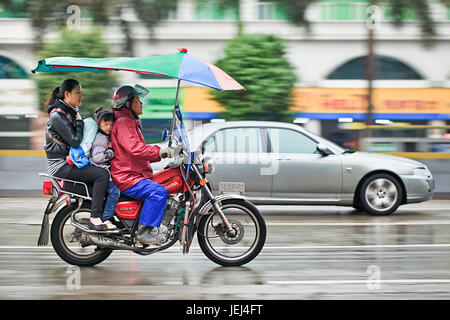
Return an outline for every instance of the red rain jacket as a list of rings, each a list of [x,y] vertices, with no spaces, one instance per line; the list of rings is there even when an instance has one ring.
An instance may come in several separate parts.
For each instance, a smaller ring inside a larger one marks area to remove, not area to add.
[[[147,145],[144,139],[138,118],[136,120],[130,110],[122,108],[123,109],[114,110],[115,120],[110,138],[114,152],[114,157],[111,161],[111,174],[114,182],[121,192],[133,186],[140,181],[144,179],[153,179],[153,171],[149,163],[162,161],[159,155],[160,147],[157,146]]]

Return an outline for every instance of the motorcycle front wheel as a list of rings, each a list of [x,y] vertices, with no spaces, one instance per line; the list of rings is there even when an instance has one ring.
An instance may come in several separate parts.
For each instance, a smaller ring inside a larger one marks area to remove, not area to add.
[[[249,262],[255,258],[263,248],[266,237],[266,224],[260,212],[254,205],[247,201],[242,199],[230,199],[221,202],[221,208],[233,230],[231,234],[227,229],[224,223],[217,212],[202,216],[199,222],[197,233],[200,247],[204,254],[212,261],[223,266],[240,266]]]
[[[81,246],[79,239],[82,231],[71,224],[71,215],[76,210],[76,206],[64,206],[57,214],[53,220],[50,233],[52,245],[55,251],[61,259],[72,265],[83,266],[93,266],[100,263],[109,257],[112,252],[112,249],[103,249],[96,246],[89,246],[85,247]],[[85,219],[89,218],[91,212],[90,207],[86,204],[85,203],[75,215],[76,220]]]

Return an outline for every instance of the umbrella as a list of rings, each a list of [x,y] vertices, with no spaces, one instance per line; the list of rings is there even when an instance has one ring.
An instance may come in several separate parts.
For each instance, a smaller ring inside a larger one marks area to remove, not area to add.
[[[195,58],[187,53],[187,49],[181,49],[176,53],[157,56],[129,58],[127,57],[102,58],[85,58],[63,57],[56,57],[40,60],[36,69],[32,70],[33,73],[38,72],[77,72],[88,71],[92,72],[115,71],[127,71],[146,74],[154,74],[161,75],[206,86],[218,90],[244,90],[245,88],[223,71],[217,67],[205,61]]]
[[[153,74],[165,76],[172,78],[178,79],[172,122],[169,137],[173,137],[180,84],[182,80],[198,84],[218,90],[245,90],[245,88],[222,70],[215,66],[207,62],[193,57],[187,53],[187,49],[181,48],[178,53],[147,57],[136,57],[132,58],[126,57],[92,58],[56,57],[40,60],[37,67],[31,73],[42,72],[81,72],[85,71],[92,72],[119,71],[124,71],[147,74]]]

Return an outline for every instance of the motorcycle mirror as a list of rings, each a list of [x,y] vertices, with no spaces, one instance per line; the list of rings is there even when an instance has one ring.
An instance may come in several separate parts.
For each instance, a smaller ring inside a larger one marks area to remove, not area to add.
[[[167,128],[165,128],[162,133],[162,141],[165,142],[167,141],[168,137],[168,132]]]

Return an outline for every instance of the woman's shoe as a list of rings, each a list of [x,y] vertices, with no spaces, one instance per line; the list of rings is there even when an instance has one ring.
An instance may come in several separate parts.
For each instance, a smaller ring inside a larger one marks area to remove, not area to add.
[[[90,218],[92,219],[88,219],[87,223],[88,227],[90,230],[99,231],[107,231],[108,229],[107,225],[101,222],[101,220],[97,218]],[[91,220],[95,219],[94,220],[94,221]]]

